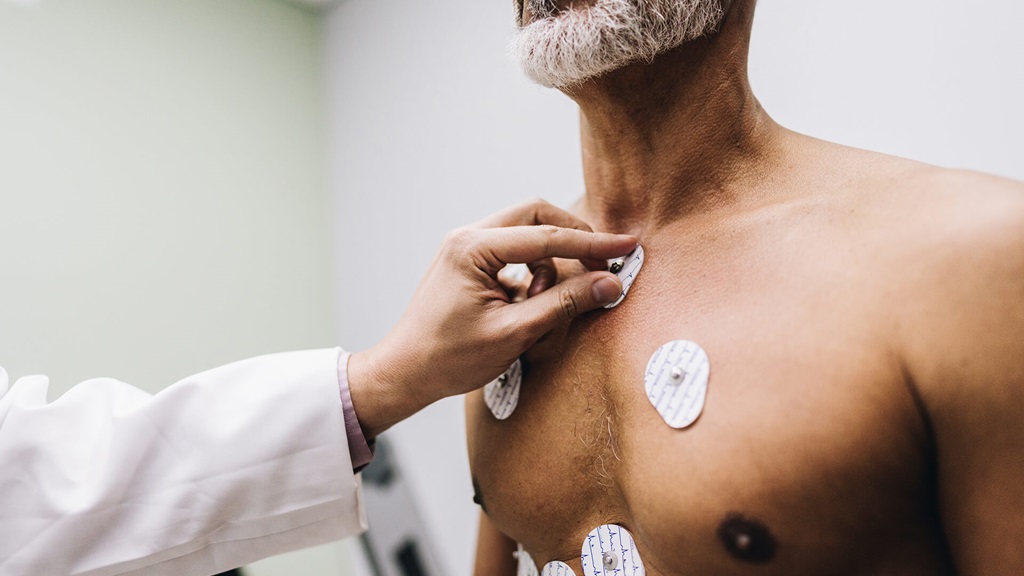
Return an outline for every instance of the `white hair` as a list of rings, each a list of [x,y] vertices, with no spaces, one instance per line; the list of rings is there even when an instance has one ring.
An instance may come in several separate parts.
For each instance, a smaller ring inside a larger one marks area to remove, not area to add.
[[[716,31],[724,18],[726,0],[596,0],[593,5],[556,11],[551,0],[524,0],[537,19],[524,27],[520,26],[509,50],[530,79],[544,86],[562,88],[580,84],[586,80],[634,62],[647,61],[686,42]]]

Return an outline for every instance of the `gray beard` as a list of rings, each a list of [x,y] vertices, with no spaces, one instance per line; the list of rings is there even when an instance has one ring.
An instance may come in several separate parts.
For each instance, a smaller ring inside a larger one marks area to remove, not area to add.
[[[597,0],[593,6],[569,9],[558,12],[553,0],[524,0],[535,18],[529,25],[519,28],[509,50],[529,78],[542,85],[557,88],[565,88],[580,84],[589,79],[635,62],[647,61],[686,42],[717,31],[725,15],[723,4],[730,4],[729,0]]]

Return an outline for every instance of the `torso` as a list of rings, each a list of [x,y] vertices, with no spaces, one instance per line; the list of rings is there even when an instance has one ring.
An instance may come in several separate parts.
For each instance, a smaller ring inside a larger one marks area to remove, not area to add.
[[[563,560],[581,575],[580,548],[588,532],[601,524],[619,524],[632,532],[649,576],[708,574],[943,574],[951,571],[936,515],[933,452],[929,427],[890,339],[902,301],[895,296],[902,256],[890,249],[892,238],[877,231],[873,215],[864,216],[841,201],[819,201],[814,195],[733,216],[721,223],[679,222],[643,238],[647,261],[629,296],[617,309],[589,314],[574,322],[565,337],[529,358],[516,413],[503,422],[492,417],[478,393],[468,399],[469,455],[475,481],[479,484],[488,516],[501,531],[522,543],[540,566],[551,560]],[[703,414],[691,427],[678,431],[665,423],[645,396],[643,377],[650,356],[672,339],[700,343],[711,359],[711,375]],[[750,534],[737,549],[736,534]]]

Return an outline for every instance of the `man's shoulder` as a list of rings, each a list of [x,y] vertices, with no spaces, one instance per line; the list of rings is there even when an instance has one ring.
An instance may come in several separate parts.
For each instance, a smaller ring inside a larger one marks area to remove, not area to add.
[[[965,216],[983,217],[994,209],[998,212],[1003,212],[1008,209],[1012,211],[1020,211],[1024,206],[1024,183],[990,174],[969,170],[945,168],[897,159],[893,165],[902,168],[896,170],[895,192],[909,194],[922,200],[930,200],[939,204],[939,207],[953,207],[959,210],[966,210]]]
[[[957,247],[976,254],[975,249],[1010,248],[1024,240],[1024,184],[1011,180],[973,171],[948,169],[916,164],[894,181],[888,195],[902,197],[892,201],[906,211],[906,220],[925,242],[935,247],[945,246],[947,254],[955,256]]]
[[[895,252],[918,257],[937,264],[941,261],[952,263],[961,258],[977,261],[982,251],[1005,263],[1007,258],[1024,254],[1024,183],[975,171],[943,168],[887,155],[850,149],[837,152],[844,166],[836,180],[842,182],[844,208],[868,229],[862,232],[878,234],[881,239],[895,244],[892,248]]]
[[[1024,183],[974,171],[941,168],[899,159],[882,159],[875,173],[865,173],[852,193],[851,210],[861,212],[861,232],[866,236],[873,233],[878,241],[871,244],[876,250],[883,248],[890,254],[907,291],[902,294],[920,301],[949,306],[969,294],[980,297],[1015,287],[1024,288]]]
[[[946,169],[918,164],[908,164],[885,184],[865,192],[865,203],[881,227],[887,227],[885,247],[892,252],[890,277],[883,279],[896,332],[895,345],[911,379],[917,382],[926,404],[935,410],[963,404],[958,392],[971,387],[981,397],[998,389],[997,382],[1005,382],[1024,351],[1024,237],[1024,183],[976,172]]]
[[[1020,415],[1024,407],[1024,275],[1024,184],[975,172],[917,167],[900,179],[891,194],[912,198],[917,206],[901,207],[905,212],[900,219],[910,231],[902,236],[908,245],[892,248],[902,251],[898,290],[892,290],[888,321],[895,331],[893,347],[904,375],[926,417],[938,468],[938,499],[947,537],[960,565],[988,566],[977,573],[991,573],[996,566],[1019,574],[1024,558],[1008,541],[1019,542],[1024,535],[1019,519],[1022,510],[1024,459],[1019,456],[1024,436]]]

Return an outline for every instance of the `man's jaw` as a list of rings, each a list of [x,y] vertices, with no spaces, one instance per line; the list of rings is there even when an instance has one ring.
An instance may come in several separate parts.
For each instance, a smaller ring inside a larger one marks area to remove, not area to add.
[[[728,4],[727,0],[523,0],[522,22],[511,48],[512,53],[528,76],[539,84],[564,90],[582,85],[586,81],[635,62],[650,61],[656,56],[717,29],[724,15],[723,4]]]

